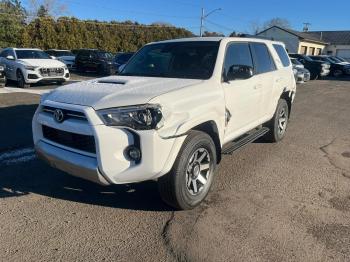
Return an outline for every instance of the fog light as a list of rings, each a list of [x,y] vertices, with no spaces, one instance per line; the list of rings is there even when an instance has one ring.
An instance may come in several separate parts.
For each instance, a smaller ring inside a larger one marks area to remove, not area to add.
[[[141,159],[141,153],[140,149],[134,146],[129,146],[126,150],[126,154],[130,160],[137,162],[139,162]]]

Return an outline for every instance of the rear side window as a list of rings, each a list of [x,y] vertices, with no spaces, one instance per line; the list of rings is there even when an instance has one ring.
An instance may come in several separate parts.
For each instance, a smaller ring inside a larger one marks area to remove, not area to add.
[[[230,68],[230,67],[235,66],[242,65],[249,66],[253,68],[253,63],[250,50],[249,45],[248,43],[233,43],[228,46],[226,53],[224,67],[224,75],[225,75],[229,72]]]
[[[290,61],[287,53],[285,49],[282,45],[274,44],[273,46],[277,53],[284,67],[288,67],[290,65]]]
[[[276,70],[276,67],[268,49],[266,45],[262,43],[251,43],[252,50],[255,67],[255,72],[256,74],[260,74],[270,72]]]

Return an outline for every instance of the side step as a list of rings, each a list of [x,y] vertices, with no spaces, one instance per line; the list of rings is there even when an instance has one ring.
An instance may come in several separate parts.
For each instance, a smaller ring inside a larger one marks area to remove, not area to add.
[[[222,154],[231,154],[235,151],[254,141],[263,136],[267,133],[269,132],[269,128],[265,127],[261,127],[263,128],[255,129],[231,142],[225,145],[224,146],[222,150]]]

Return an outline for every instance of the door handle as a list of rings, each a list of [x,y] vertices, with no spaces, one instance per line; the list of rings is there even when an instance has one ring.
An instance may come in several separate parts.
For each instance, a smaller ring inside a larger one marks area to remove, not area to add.
[[[277,78],[276,81],[276,83],[278,83],[282,81],[284,79],[280,77],[281,78]]]
[[[258,84],[254,86],[254,89],[258,89],[262,88],[263,85],[262,84]]]

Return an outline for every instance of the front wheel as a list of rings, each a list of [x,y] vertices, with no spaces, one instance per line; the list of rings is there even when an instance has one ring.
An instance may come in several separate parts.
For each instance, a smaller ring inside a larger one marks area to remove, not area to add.
[[[22,72],[20,70],[18,71],[17,72],[17,79],[18,87],[21,88],[29,88],[30,86],[30,84],[27,84],[24,77]]]
[[[180,151],[172,169],[169,173],[162,177],[158,181],[158,186],[160,194],[164,202],[177,209],[186,210],[191,209],[199,205],[206,197],[211,187],[217,162],[215,145],[210,136],[203,132],[197,131],[191,131],[184,143]]]
[[[333,72],[333,76],[335,77],[339,77],[343,75],[343,74],[342,70],[336,70]]]
[[[289,119],[289,108],[287,102],[283,99],[279,99],[277,107],[274,116],[266,125],[270,130],[266,135],[264,138],[270,142],[277,142],[281,141],[284,137],[286,133],[287,128]]]

